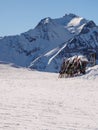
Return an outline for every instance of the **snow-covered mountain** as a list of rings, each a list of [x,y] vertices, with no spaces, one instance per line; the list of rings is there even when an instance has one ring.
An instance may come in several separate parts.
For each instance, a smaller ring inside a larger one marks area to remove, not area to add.
[[[19,35],[13,36],[1,37],[0,40],[0,61],[13,63],[19,66],[29,67],[35,69],[43,71],[59,72],[58,71],[63,58],[66,56],[74,55],[75,54],[82,53],[82,54],[86,52],[90,49],[97,51],[98,45],[98,28],[94,22],[92,21],[87,20],[83,18],[73,14],[66,14],[66,15],[60,18],[54,19],[52,19],[48,17],[41,20],[35,28],[28,31]]]

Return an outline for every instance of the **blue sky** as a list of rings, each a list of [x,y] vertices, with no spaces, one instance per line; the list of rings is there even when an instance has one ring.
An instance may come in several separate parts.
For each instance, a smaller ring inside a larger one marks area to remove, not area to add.
[[[0,0],[0,36],[10,35],[14,35],[19,34],[28,30],[35,27],[41,19],[46,17],[57,18],[61,17],[65,15],[65,13],[73,13],[75,14],[83,17],[90,20],[94,20],[94,21],[98,26],[98,14],[97,16],[98,8],[98,0]]]

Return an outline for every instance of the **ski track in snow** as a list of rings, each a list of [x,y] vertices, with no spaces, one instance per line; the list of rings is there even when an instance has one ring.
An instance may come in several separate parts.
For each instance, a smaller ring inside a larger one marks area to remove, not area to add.
[[[89,79],[88,76],[83,76],[72,78],[60,79],[58,78],[58,74],[33,71],[28,70],[24,68],[14,68],[7,65],[0,65],[0,130],[98,130],[98,86],[97,84],[98,80],[97,76],[96,78]]]

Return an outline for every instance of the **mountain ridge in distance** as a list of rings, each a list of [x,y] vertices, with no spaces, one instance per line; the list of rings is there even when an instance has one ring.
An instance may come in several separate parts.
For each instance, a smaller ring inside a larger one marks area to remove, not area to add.
[[[9,63],[13,63],[16,65],[24,67],[30,67],[31,69],[35,69],[40,71],[57,72],[59,71],[61,63],[64,57],[69,57],[78,54],[84,54],[88,52],[88,50],[95,50],[97,53],[98,45],[98,26],[91,20],[85,20],[87,19],[81,17],[74,14],[65,14],[63,17],[54,19],[48,17],[41,20],[34,29],[30,29],[29,31],[22,33],[19,35],[12,36],[8,36],[0,38],[0,61],[9,62]]]

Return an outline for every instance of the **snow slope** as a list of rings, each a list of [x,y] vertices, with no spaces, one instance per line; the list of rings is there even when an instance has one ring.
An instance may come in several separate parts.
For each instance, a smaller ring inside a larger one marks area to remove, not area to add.
[[[72,78],[64,78],[60,79],[58,78],[58,74],[52,73],[40,72],[23,68],[13,67],[12,66],[14,65],[10,64],[11,65],[5,64],[0,64],[0,130],[98,130],[98,84],[97,86],[98,79],[98,66],[96,66],[87,70],[87,74],[83,76]]]

